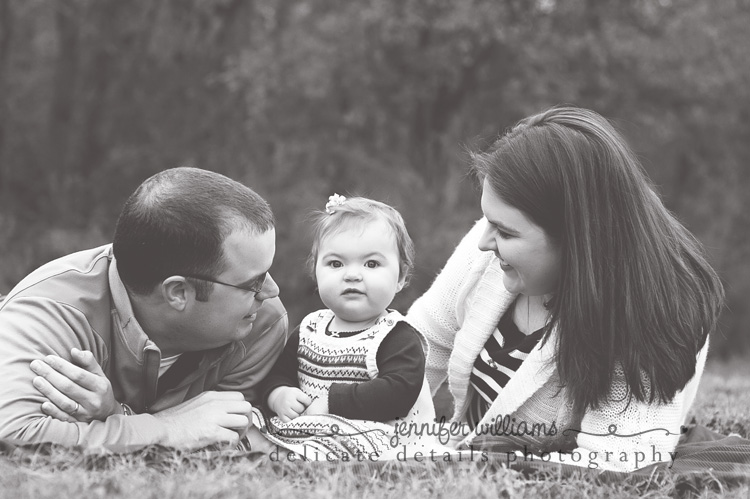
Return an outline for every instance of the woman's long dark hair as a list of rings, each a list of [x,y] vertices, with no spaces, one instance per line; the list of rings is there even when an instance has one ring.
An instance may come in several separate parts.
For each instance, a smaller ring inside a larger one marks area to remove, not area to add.
[[[640,401],[669,402],[695,374],[696,356],[717,324],[724,297],[722,282],[708,263],[698,240],[663,206],[637,159],[618,132],[602,117],[593,111],[572,107],[557,107],[526,119],[497,140],[487,151],[473,154],[473,169],[505,202],[522,211],[560,246],[562,254],[561,274],[552,305],[545,341],[554,327],[559,329],[556,360],[559,376],[577,411],[598,406],[608,398],[618,363],[623,369],[629,395]]]

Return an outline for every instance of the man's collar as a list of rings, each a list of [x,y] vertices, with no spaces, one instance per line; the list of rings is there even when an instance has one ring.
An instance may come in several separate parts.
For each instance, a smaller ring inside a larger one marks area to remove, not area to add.
[[[113,253],[109,269],[109,285],[112,297],[113,315],[114,326],[121,331],[123,341],[135,352],[142,352],[145,347],[149,344],[154,348],[158,347],[151,341],[136,319],[130,299],[126,288],[119,275],[117,268],[117,263]]]

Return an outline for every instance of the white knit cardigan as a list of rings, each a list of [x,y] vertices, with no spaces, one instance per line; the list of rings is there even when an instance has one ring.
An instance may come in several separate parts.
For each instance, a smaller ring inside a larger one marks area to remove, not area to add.
[[[593,456],[598,469],[629,471],[660,461],[670,461],[679,437],[681,427],[693,402],[706,359],[708,340],[696,359],[696,374],[668,404],[642,403],[632,399],[629,404],[622,369],[616,368],[610,398],[596,410],[587,410],[579,422],[574,422],[564,391],[549,390],[556,375],[556,368],[552,359],[557,340],[555,330],[549,340],[536,346],[524,361],[488,410],[480,425],[508,415],[514,415],[523,406],[527,415],[530,407],[552,407],[558,418],[557,425],[571,424],[582,431],[577,435],[577,453],[583,458],[577,463],[560,455],[566,463],[587,466]],[[429,344],[426,371],[433,395],[447,379],[454,403],[453,421],[464,421],[470,393],[470,375],[476,358],[516,295],[507,291],[503,283],[503,272],[495,255],[478,249],[477,244],[487,222],[481,218],[460,243],[428,291],[413,304],[407,315],[407,321],[424,334]],[[460,447],[468,445],[476,435],[472,433],[465,439],[453,442]],[[612,424],[616,425],[616,435],[612,434]]]

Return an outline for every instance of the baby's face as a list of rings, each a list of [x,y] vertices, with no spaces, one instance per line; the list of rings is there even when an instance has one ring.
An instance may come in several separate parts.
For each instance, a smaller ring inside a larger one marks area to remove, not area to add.
[[[335,313],[338,321],[345,324],[354,330],[360,325],[364,328],[370,326],[369,322],[381,315],[392,301],[396,293],[404,287],[404,279],[400,277],[400,260],[396,239],[390,227],[382,220],[376,220],[328,236],[321,240],[315,272],[320,295],[324,304]]]

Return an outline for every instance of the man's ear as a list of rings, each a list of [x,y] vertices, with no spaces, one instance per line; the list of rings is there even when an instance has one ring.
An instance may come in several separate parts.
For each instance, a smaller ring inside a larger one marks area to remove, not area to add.
[[[165,279],[160,285],[161,293],[164,300],[167,304],[176,310],[181,311],[185,310],[190,301],[195,299],[195,289],[181,276],[172,276]]]

